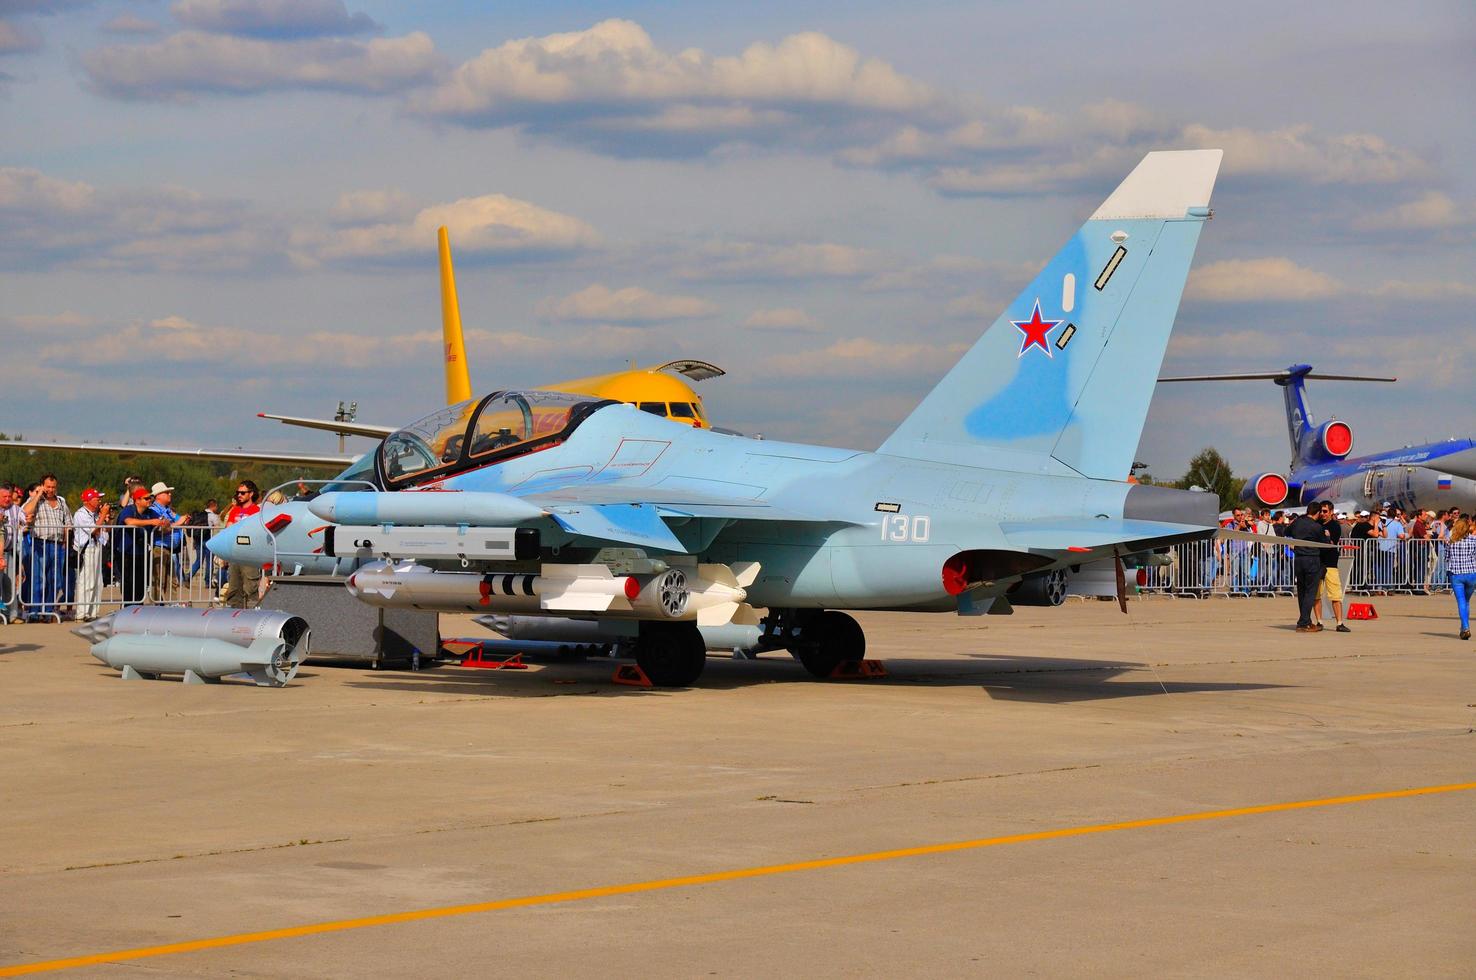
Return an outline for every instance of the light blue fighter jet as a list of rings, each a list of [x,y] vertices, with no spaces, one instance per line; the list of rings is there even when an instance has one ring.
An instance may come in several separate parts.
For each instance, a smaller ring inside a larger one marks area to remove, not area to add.
[[[633,626],[636,662],[657,685],[688,686],[701,675],[707,654],[697,627],[760,622],[764,649],[787,649],[817,677],[865,656],[864,632],[844,610],[881,609],[975,614],[1009,612],[1006,591],[1025,577],[1210,536],[1217,530],[1214,495],[1126,483],[1221,159],[1221,150],[1150,152],[875,453],[757,440],[672,423],[619,403],[555,392],[503,391],[451,406],[389,435],[336,489],[225,529],[210,542],[212,552],[233,561],[290,561],[271,541],[288,530],[316,539],[311,558],[338,563],[354,596],[373,605],[621,620]]]

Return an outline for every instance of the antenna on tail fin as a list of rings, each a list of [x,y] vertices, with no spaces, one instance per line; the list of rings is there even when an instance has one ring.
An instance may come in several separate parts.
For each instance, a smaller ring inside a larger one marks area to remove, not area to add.
[[[445,365],[446,398],[448,406],[470,399],[472,393],[465,353],[464,342],[447,229],[443,226],[438,229],[439,264],[443,330],[443,353]]]

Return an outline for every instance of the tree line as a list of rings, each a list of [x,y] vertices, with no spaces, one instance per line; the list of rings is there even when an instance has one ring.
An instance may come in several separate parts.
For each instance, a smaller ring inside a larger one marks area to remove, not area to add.
[[[161,481],[176,488],[173,506],[178,513],[200,513],[208,499],[216,498],[222,509],[229,505],[236,483],[243,479],[251,479],[263,490],[300,478],[321,479],[333,474],[323,471],[283,465],[184,458],[148,455],[147,447],[139,446],[136,452],[115,455],[64,450],[6,448],[3,442],[24,437],[0,434],[0,479],[26,487],[38,481],[44,473],[56,474],[60,493],[74,509],[80,505],[81,490],[94,486],[116,503],[128,476],[139,476],[147,487]]]

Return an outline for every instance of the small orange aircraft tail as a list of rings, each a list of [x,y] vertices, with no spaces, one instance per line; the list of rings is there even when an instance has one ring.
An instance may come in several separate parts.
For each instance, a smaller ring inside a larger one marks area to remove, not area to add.
[[[446,226],[441,226],[438,230],[439,261],[443,332],[443,348],[447,405],[454,405],[472,397],[450,247]]]

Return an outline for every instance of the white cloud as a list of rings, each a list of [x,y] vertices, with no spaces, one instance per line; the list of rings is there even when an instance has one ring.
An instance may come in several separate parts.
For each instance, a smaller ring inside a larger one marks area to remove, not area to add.
[[[170,11],[186,27],[205,31],[261,38],[283,39],[357,34],[377,31],[380,27],[366,13],[349,14],[342,0],[175,0]]]
[[[1130,103],[1106,101],[1063,114],[1030,107],[997,108],[942,125],[908,121],[877,142],[842,149],[837,161],[850,166],[919,172],[930,187],[946,195],[1014,196],[1070,192],[1097,186],[1125,173],[1151,149],[1216,147],[1225,149],[1223,173],[1229,177],[1300,184],[1356,186],[1404,184],[1428,180],[1434,171],[1422,158],[1371,133],[1324,134],[1303,123],[1269,130],[1214,127],[1199,123],[1176,123],[1161,114]]]
[[[824,278],[856,278],[881,271],[886,265],[885,256],[873,250],[826,242],[787,244],[738,241],[709,243],[698,248],[690,258],[676,269],[676,275],[687,280],[720,280],[751,281]]]
[[[24,53],[38,50],[42,45],[42,40],[39,34],[32,30],[9,20],[0,19],[0,56]]]
[[[795,308],[771,308],[756,310],[745,319],[743,325],[752,329],[800,332],[818,332],[821,328],[815,318],[803,310]]]
[[[365,224],[398,220],[413,220],[418,209],[410,195],[395,189],[380,189],[346,192],[340,195],[331,213],[331,217],[337,224]]]
[[[1434,301],[1452,299],[1467,299],[1476,298],[1476,283],[1463,281],[1413,280],[1387,280],[1373,287],[1368,293],[1374,297],[1398,299],[1403,301],[1414,300],[1425,300]]]
[[[1181,144],[1190,148],[1223,148],[1225,174],[1266,178],[1295,178],[1306,183],[1355,185],[1388,184],[1428,178],[1432,170],[1414,153],[1395,147],[1377,135],[1365,133],[1322,134],[1303,124],[1264,132],[1244,128],[1218,129],[1193,123],[1184,127]]]
[[[1362,214],[1352,223],[1356,229],[1374,231],[1410,231],[1417,232],[1444,231],[1471,225],[1473,221],[1473,207],[1469,205],[1461,206],[1447,194],[1433,189],[1391,208]]]
[[[121,99],[152,101],[187,101],[203,94],[245,95],[275,90],[307,89],[366,94],[388,94],[428,82],[442,69],[443,61],[428,36],[419,32],[396,38],[378,38],[366,41],[332,38],[280,41],[245,38],[186,30],[151,44],[105,46],[86,53],[81,60],[92,86],[102,94]]]
[[[893,379],[911,374],[939,375],[954,364],[969,346],[958,344],[943,346],[921,343],[884,343],[864,337],[841,339],[822,349],[773,355],[766,363],[765,369],[775,376],[841,380],[884,376]]]
[[[547,319],[559,321],[641,324],[710,316],[718,310],[714,304],[699,297],[678,295],[663,295],[635,286],[613,290],[601,284],[592,284],[584,289],[559,299],[548,298],[539,304],[539,313]]]
[[[956,298],[949,302],[945,308],[946,315],[952,318],[970,320],[983,320],[992,323],[1004,310],[1007,303],[991,293],[976,291]]]
[[[412,101],[419,112],[471,126],[519,126],[633,155],[658,155],[679,146],[685,152],[704,152],[730,139],[770,139],[780,130],[797,137],[816,136],[816,121],[841,125],[857,115],[900,114],[925,110],[936,98],[929,87],[818,32],[788,35],[777,43],[755,42],[737,56],[714,56],[693,47],[675,53],[660,49],[639,24],[612,18],[581,31],[512,40],[484,51],[455,69],[437,88]],[[650,137],[655,133],[681,134],[687,140],[669,145]],[[645,140],[630,139],[631,134],[644,134]]]
[[[344,193],[333,208],[321,214],[293,212],[290,218],[176,187],[113,189],[53,177],[32,169],[0,167],[0,259],[13,268],[69,267],[174,272],[311,269],[326,265],[377,267],[435,256],[437,227],[447,225],[459,259],[497,261],[541,260],[583,251],[599,245],[599,235],[582,220],[503,195],[493,194],[418,208],[407,195],[392,189]]]
[[[57,314],[26,314],[12,315],[4,318],[5,322],[16,329],[29,332],[48,333],[55,331],[68,332],[86,330],[96,327],[101,323],[97,318],[88,316],[72,311],[64,311]]]
[[[1322,273],[1304,267],[1283,256],[1252,259],[1234,259],[1217,262],[1195,268],[1191,273],[1185,291],[1186,299],[1213,302],[1259,302],[1268,301],[1295,302],[1322,299],[1332,296],[1344,288],[1338,281]]]
[[[1396,300],[1402,302],[1435,302],[1476,298],[1476,284],[1459,280],[1420,280],[1392,279],[1375,282],[1344,282],[1318,271],[1301,266],[1284,256],[1251,259],[1235,259],[1211,263],[1192,270],[1184,294],[1190,300],[1217,303],[1255,302],[1298,302],[1329,299],[1333,297]]]
[[[129,11],[125,11],[118,14],[103,24],[101,30],[105,33],[120,35],[152,35],[160,33],[163,29],[157,22],[143,18]]]
[[[270,222],[252,214],[239,202],[210,198],[186,189],[165,186],[140,190],[100,190],[85,182],[57,179],[30,168],[0,168],[0,219],[7,231],[0,239],[0,256],[15,269],[71,264],[80,268],[170,271],[237,270],[259,264],[264,257],[280,250],[281,234]]]
[[[330,229],[306,226],[293,233],[293,258],[308,268],[320,262],[395,261],[410,257],[435,254],[438,226],[446,226],[457,257],[533,258],[588,249],[598,244],[599,238],[593,228],[576,218],[501,194],[490,194],[422,208],[408,219],[373,220],[388,214],[402,215],[406,209],[404,200],[393,191],[341,197],[335,216],[340,222],[357,220],[369,222]]]

